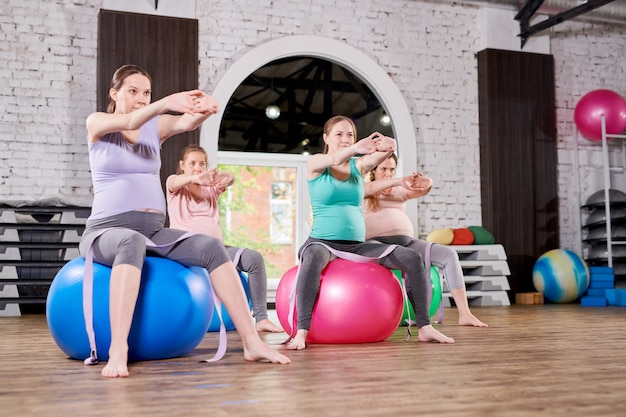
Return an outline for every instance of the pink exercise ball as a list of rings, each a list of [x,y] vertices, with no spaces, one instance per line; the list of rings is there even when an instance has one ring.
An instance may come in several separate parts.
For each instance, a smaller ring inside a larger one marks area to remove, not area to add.
[[[390,270],[376,263],[357,263],[341,259],[335,259],[322,271],[318,298],[314,306],[311,324],[307,338],[308,343],[338,344],[380,342],[391,336],[399,326],[403,310],[403,295],[398,281]],[[296,276],[297,266],[294,266],[284,274],[278,286],[276,296],[276,310],[280,323],[287,333],[291,333],[292,325],[289,321],[289,299]],[[294,314],[294,327],[297,322],[297,307]]]
[[[626,100],[619,94],[610,90],[604,89],[598,89],[585,94],[579,101],[576,106],[574,114],[575,123],[577,128],[582,135],[589,140],[598,141],[602,140],[602,135],[601,118],[604,114],[606,121],[606,134],[621,134],[626,128]]]

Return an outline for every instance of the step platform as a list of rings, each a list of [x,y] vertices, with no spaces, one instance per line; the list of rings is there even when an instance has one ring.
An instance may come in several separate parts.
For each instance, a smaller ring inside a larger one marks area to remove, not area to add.
[[[510,285],[506,276],[479,276],[465,275],[464,279],[467,291],[503,291],[510,290]],[[449,291],[447,284],[444,279],[443,288],[444,291]]]
[[[79,256],[78,246],[91,211],[90,207],[68,205],[57,199],[53,198],[34,202],[0,202],[0,316],[18,316],[25,312],[44,313],[47,294],[53,278],[65,263]]]
[[[507,291],[467,291],[468,304],[471,306],[478,306],[482,307],[491,306],[511,306]],[[443,299],[444,307],[451,307],[452,305],[451,298],[452,300],[452,295],[448,292],[443,294]]]
[[[458,253],[460,260],[475,260],[488,261],[492,260],[496,261],[503,260],[508,260],[503,246],[499,244],[494,244],[492,245],[454,245],[450,246]]]
[[[469,306],[507,306],[511,305],[507,292],[510,288],[508,277],[511,273],[508,265],[506,253],[503,246],[499,244],[492,245],[450,245],[458,254],[465,282]],[[444,307],[452,307],[452,297],[444,280],[443,291]]]

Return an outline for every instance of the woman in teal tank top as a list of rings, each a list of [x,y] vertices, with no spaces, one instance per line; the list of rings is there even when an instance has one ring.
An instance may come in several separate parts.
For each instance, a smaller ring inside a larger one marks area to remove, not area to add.
[[[324,127],[323,139],[325,143],[324,153],[311,156],[307,162],[307,177],[313,214],[313,223],[311,235],[299,250],[300,262],[296,294],[298,317],[297,330],[287,345],[288,349],[299,350],[306,348],[306,339],[310,325],[312,312],[319,289],[321,272],[331,260],[335,251],[347,252],[377,259],[378,263],[389,268],[402,270],[407,276],[407,292],[414,309],[419,330],[418,340],[454,343],[453,339],[442,334],[431,325],[428,310],[427,292],[429,285],[423,266],[415,260],[422,256],[413,249],[398,246],[387,255],[383,256],[389,245],[378,243],[365,242],[365,226],[362,210],[364,193],[363,176],[397,149],[395,140],[376,132],[356,142],[356,128],[350,117],[336,116],[328,120]]]

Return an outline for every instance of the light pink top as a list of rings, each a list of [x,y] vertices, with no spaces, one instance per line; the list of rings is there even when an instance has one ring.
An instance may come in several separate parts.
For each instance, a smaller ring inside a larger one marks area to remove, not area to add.
[[[380,194],[378,201],[379,203],[378,210],[372,211],[368,203],[364,204],[363,211],[366,227],[366,239],[370,239],[378,236],[393,236],[400,235],[414,237],[414,231],[413,226],[405,211],[407,198],[407,189],[397,186],[392,189],[391,195]]]
[[[174,193],[167,190],[167,206],[170,224],[171,228],[202,233],[211,236],[215,237],[223,241],[223,237],[219,217],[219,210],[217,204],[217,200],[219,196],[223,191],[218,187],[210,187],[206,186],[201,188],[201,198],[197,201],[192,195],[188,187],[183,187],[179,189]]]

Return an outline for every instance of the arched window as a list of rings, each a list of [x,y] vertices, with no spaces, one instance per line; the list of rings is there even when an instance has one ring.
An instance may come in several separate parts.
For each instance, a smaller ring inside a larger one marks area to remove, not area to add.
[[[296,262],[296,251],[310,233],[310,212],[305,174],[306,152],[320,152],[321,126],[332,114],[342,114],[356,118],[359,138],[376,131],[394,136],[398,141],[399,164],[398,175],[416,170],[416,152],[415,129],[405,101],[397,87],[375,61],[347,44],[331,39],[312,36],[294,36],[273,40],[254,48],[234,62],[217,85],[213,93],[223,107],[217,115],[208,119],[201,131],[200,143],[210,155],[217,155],[217,160],[210,161],[210,165],[237,171],[237,182],[226,198],[230,199],[223,217],[226,243],[256,248],[265,253],[268,266],[268,278],[278,278]],[[417,224],[417,207],[414,201],[407,206],[407,213]],[[380,117],[388,115],[391,121],[389,126],[380,125]],[[280,113],[277,119],[268,119],[274,115],[277,109]],[[260,198],[254,190],[260,191]]]

